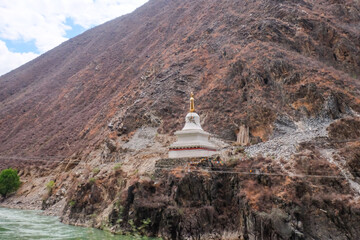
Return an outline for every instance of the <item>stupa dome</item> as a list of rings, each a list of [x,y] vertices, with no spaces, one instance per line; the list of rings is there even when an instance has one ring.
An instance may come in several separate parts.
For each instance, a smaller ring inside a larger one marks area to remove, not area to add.
[[[195,111],[193,93],[191,93],[190,104],[190,109],[189,113],[185,116],[185,124],[182,130],[175,132],[175,134],[177,137],[177,141],[172,144],[169,149],[169,158],[178,158],[201,157],[207,157],[218,153],[215,145],[209,141],[210,137],[210,134],[204,131],[201,126],[200,119],[199,115]]]
[[[200,123],[200,118],[198,114],[194,112],[190,112],[186,115],[185,120],[185,125],[182,130],[191,130],[196,129],[203,130]]]

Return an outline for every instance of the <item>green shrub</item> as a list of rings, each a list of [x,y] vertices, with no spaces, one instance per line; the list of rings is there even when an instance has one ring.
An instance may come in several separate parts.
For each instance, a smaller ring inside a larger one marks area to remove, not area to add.
[[[91,184],[95,183],[96,179],[94,178],[90,178],[89,180],[89,184],[90,182]]]
[[[69,202],[69,206],[72,207],[76,204],[76,201],[72,200]]]
[[[98,174],[100,171],[100,169],[98,168],[94,168],[92,172],[95,174]]]
[[[17,173],[17,170],[9,168],[9,169],[2,170],[0,174],[0,194],[4,197],[5,197],[10,193],[15,192],[20,186],[20,179]]]
[[[55,185],[55,182],[52,180],[47,183],[46,187],[50,193],[51,193]]]
[[[151,219],[149,218],[145,219],[144,219],[140,222],[142,223],[141,226],[137,227],[135,224],[133,219],[131,219],[128,221],[128,225],[129,223],[131,229],[132,235],[136,237],[140,237],[140,235],[145,235],[146,233],[146,229],[150,226],[151,222]],[[122,221],[121,219],[119,222],[117,223],[121,223]]]
[[[141,233],[139,234],[145,235],[146,231],[146,230],[149,226],[151,223],[151,219],[149,218],[142,220],[142,224],[138,229],[138,231]]]

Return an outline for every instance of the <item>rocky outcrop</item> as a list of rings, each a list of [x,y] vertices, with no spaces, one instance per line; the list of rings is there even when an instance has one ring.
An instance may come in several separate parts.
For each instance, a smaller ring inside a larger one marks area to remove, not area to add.
[[[121,233],[144,234],[150,236],[160,236],[164,239],[330,239],[355,239],[360,233],[356,224],[360,219],[360,209],[358,205],[353,205],[348,197],[353,194],[347,183],[339,179],[296,177],[290,177],[277,171],[278,167],[271,159],[259,159],[237,160],[236,164],[212,166],[203,164],[198,168],[189,169],[176,167],[171,169],[167,169],[161,177],[139,179],[134,181],[117,196],[108,213],[105,226],[115,232]],[[93,213],[100,210],[99,204],[104,200],[99,200],[104,193],[96,194],[97,198],[88,198],[102,187],[98,182],[79,185],[80,191],[71,197],[75,203],[69,203],[68,207],[70,212],[68,216],[70,222],[77,222],[94,216]],[[314,162],[311,169],[304,165],[296,168],[306,174],[323,169],[333,170],[329,163],[311,160],[310,154],[305,161],[303,157],[296,161]],[[244,172],[244,166],[251,166],[254,174]],[[102,203],[104,208],[106,204]]]
[[[328,129],[329,133],[329,138],[333,141],[340,143],[343,141],[343,143],[354,141],[354,142],[359,141],[360,135],[360,118],[344,118],[330,125]]]

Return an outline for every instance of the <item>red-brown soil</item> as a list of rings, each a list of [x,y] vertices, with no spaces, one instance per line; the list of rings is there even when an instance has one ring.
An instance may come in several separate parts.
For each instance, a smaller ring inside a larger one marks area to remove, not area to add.
[[[3,156],[37,156],[51,160],[45,156],[66,157],[105,138],[108,133],[108,124],[111,120],[119,134],[128,133],[143,125],[150,124],[149,114],[161,119],[159,133],[170,133],[179,128],[186,110],[189,91],[196,92],[196,109],[204,119],[204,128],[224,138],[235,139],[235,132],[239,124],[244,122],[249,125],[252,136],[266,141],[272,132],[272,124],[279,115],[288,115],[295,120],[308,117],[323,116],[333,118],[352,110],[360,112],[359,82],[360,70],[360,5],[358,1],[345,0],[331,1],[324,0],[254,1],[176,1],[152,0],[131,14],[116,19],[86,32],[64,43],[34,60],[0,78],[0,151]]]

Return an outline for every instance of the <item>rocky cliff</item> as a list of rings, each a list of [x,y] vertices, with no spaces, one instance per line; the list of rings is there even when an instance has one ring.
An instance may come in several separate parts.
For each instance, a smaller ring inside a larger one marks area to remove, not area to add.
[[[337,239],[355,239],[359,231],[355,223],[359,218],[359,185],[360,41],[360,3],[356,0],[256,0],[252,1],[178,0],[152,0],[134,12],[94,28],[64,43],[34,60],[0,78],[0,139],[1,167],[16,166],[25,182],[13,201],[62,213],[64,222],[107,228],[117,231],[159,235],[170,239],[183,238],[187,236],[236,237],[266,239],[327,239],[330,235]],[[219,174],[211,165],[204,169],[198,166],[188,172],[168,166],[163,174],[157,175],[155,163],[167,157],[167,148],[174,138],[171,134],[182,126],[190,90],[195,92],[197,111],[201,117],[204,130],[214,133],[225,169]],[[249,128],[251,146],[243,148],[231,146],[241,125]],[[46,183],[55,180],[55,186],[46,188]],[[246,175],[254,167],[257,171],[255,175]]]

